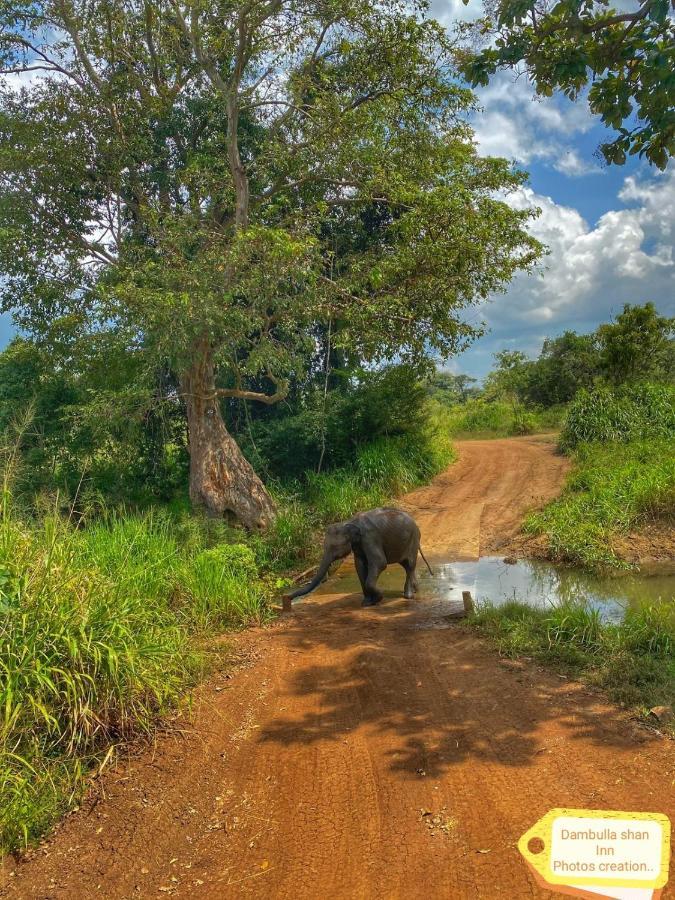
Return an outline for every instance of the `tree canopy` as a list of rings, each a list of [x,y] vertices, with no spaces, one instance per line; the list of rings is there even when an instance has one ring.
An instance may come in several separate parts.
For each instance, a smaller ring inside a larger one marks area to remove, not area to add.
[[[449,356],[482,330],[462,317],[462,309],[505,285],[517,270],[532,267],[541,249],[525,228],[533,210],[513,210],[502,197],[525,179],[501,160],[479,157],[464,119],[474,100],[453,75],[451,46],[443,28],[395,0],[319,0],[222,0],[216,3],[170,0],[46,0],[40,3],[13,1],[2,4],[0,38],[1,71],[40,73],[20,91],[5,84],[0,94],[0,255],[2,308],[14,310],[19,323],[72,367],[102,336],[175,373],[190,425],[191,495],[218,515],[231,510],[248,525],[265,525],[275,514],[268,495],[226,432],[218,402],[225,397],[276,403],[316,349],[316,326],[331,324],[333,344],[372,362],[396,358],[419,366],[434,355]]]
[[[578,98],[590,84],[588,95],[589,106],[615,134],[614,139],[602,143],[600,149],[607,163],[623,164],[628,154],[639,154],[663,170],[675,150],[675,23],[671,16],[669,0],[646,0],[622,4],[617,11],[608,0],[560,0],[554,3],[537,0],[498,0],[486,4],[486,16],[472,31],[491,38],[490,45],[464,58],[464,71],[472,84],[486,84],[498,68],[523,66],[539,94],[550,96],[558,88],[572,99]]]

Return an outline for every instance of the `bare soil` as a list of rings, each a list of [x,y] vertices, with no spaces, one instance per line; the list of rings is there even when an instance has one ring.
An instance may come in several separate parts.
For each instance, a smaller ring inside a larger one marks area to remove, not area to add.
[[[378,608],[361,609],[358,595],[339,595],[330,584],[272,627],[242,633],[235,639],[236,668],[216,675],[198,691],[191,721],[185,733],[162,735],[152,749],[122,761],[95,784],[87,800],[28,861],[6,860],[0,883],[1,896],[36,898],[284,898],[544,898],[560,896],[539,887],[515,848],[519,836],[549,809],[557,806],[663,812],[675,817],[673,742],[639,726],[588,688],[523,662],[506,661],[423,598],[407,602],[391,592]],[[559,491],[567,467],[548,440],[529,438],[461,443],[459,462],[429,487],[409,495],[405,501],[421,523],[424,548],[468,558],[503,545],[516,530],[525,510]]]

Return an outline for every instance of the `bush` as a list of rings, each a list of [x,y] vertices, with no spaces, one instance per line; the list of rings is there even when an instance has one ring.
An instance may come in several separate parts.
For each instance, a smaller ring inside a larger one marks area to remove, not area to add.
[[[645,383],[618,388],[598,387],[591,391],[581,390],[570,407],[561,439],[561,447],[565,450],[574,449],[582,443],[642,440],[649,437],[675,437],[675,387]]]

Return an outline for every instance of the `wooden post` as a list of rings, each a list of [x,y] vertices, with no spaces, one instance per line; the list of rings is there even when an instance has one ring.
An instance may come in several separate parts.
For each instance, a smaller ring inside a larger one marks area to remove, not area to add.
[[[473,613],[475,608],[473,599],[470,591],[462,591],[462,597],[464,608],[465,615],[469,615]]]
[[[288,595],[284,595],[282,598],[282,612],[292,612],[292,598]]]

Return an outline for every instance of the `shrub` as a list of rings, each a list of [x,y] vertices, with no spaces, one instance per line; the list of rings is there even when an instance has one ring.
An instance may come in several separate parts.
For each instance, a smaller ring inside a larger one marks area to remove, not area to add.
[[[569,409],[561,439],[561,447],[566,450],[574,449],[582,443],[642,440],[649,437],[675,437],[675,387],[644,383],[619,388],[597,387],[591,391],[585,390],[580,391]]]

